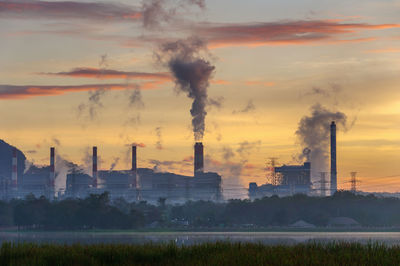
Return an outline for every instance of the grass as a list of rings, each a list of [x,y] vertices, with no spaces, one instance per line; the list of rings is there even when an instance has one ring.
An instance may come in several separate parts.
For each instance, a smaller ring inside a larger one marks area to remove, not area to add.
[[[387,246],[373,243],[366,245],[354,243],[340,243],[320,244],[316,243],[300,244],[291,246],[279,245],[270,246],[261,244],[219,242],[215,243],[208,243],[190,246],[177,246],[173,244],[150,244],[136,245],[112,244],[82,245],[78,244],[70,245],[38,244],[26,243],[15,244],[11,243],[3,243],[0,249],[0,265],[400,265],[400,246]]]

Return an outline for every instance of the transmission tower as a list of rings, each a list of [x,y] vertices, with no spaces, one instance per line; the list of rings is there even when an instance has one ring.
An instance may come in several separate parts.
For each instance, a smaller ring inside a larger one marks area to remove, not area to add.
[[[275,157],[271,157],[267,159],[269,159],[269,162],[267,162],[267,169],[268,173],[267,174],[267,178],[269,182],[270,183],[275,186],[280,184],[280,181],[278,176],[275,172],[275,168],[277,164],[277,159],[279,159]]]
[[[329,183],[326,178],[327,174],[327,172],[320,172],[320,182],[319,180],[320,186],[320,190],[321,196],[325,197],[326,195],[326,191],[328,190],[327,188],[327,184]]]
[[[357,180],[356,178],[357,172],[350,172],[351,178],[351,182],[350,180],[351,186],[351,192],[355,193],[357,190]]]

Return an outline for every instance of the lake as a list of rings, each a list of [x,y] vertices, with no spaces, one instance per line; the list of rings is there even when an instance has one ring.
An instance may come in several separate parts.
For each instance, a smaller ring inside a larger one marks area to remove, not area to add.
[[[283,244],[290,245],[299,243],[340,241],[364,243],[375,242],[391,245],[400,245],[400,232],[0,232],[0,243],[5,242],[23,242],[46,243],[70,244],[77,243],[87,244],[108,243],[141,244],[151,242],[158,243],[165,242],[163,243],[173,242],[179,245],[192,245],[198,243],[222,241],[241,242],[248,242],[268,244]]]

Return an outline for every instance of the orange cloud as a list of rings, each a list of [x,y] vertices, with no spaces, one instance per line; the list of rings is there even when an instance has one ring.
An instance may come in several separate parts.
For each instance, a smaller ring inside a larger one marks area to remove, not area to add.
[[[400,52],[400,48],[386,48],[382,49],[375,49],[367,50],[364,52],[369,53],[398,53]]]
[[[157,88],[158,83],[154,82],[146,82],[139,85],[141,86],[136,85],[118,84],[94,84],[84,85],[62,86],[57,85],[53,86],[47,85],[42,86],[40,85],[26,85],[22,86],[10,85],[0,85],[0,100],[9,99],[24,99],[41,96],[49,96],[62,95],[67,93],[76,92],[98,90],[102,89],[107,90],[115,90],[136,89],[138,88],[146,90],[147,89],[153,89]]]
[[[257,81],[246,81],[245,84],[249,86],[259,86],[270,87],[275,85],[275,82],[271,82]]]
[[[374,25],[362,23],[342,23],[341,20],[319,20],[311,21],[292,21],[265,23],[233,24],[210,24],[197,28],[198,34],[203,36],[208,39],[210,48],[215,48],[233,46],[244,46],[251,47],[267,45],[294,45],[318,43],[341,43],[352,42],[371,41],[376,39],[374,38],[342,39],[337,37],[347,34],[357,33],[363,30],[373,30],[399,28],[400,24],[382,24]]]
[[[164,72],[155,73],[141,72],[131,72],[114,70],[110,69],[88,68],[76,68],[66,72],[44,73],[40,73],[38,74],[47,75],[61,76],[74,77],[85,78],[108,79],[132,79],[153,80],[161,80],[168,81],[172,80],[171,74]]]
[[[232,83],[226,80],[211,80],[211,84],[220,85],[228,85]]]

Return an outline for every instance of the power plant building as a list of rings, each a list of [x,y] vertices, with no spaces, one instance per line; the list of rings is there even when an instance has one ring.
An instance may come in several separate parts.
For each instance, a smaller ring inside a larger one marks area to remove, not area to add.
[[[71,164],[66,175],[65,193],[58,198],[83,198],[91,194],[101,193],[107,191],[110,193],[111,198],[124,198],[129,201],[141,201],[156,202],[161,198],[165,198],[170,202],[182,202],[188,200],[210,200],[217,201],[222,199],[221,176],[216,173],[204,172],[204,148],[202,143],[199,142],[194,145],[194,172],[193,176],[187,176],[164,172],[157,172],[151,169],[143,168],[137,168],[137,147],[132,145],[132,162],[131,169],[115,171],[98,170],[97,147],[93,147],[92,162],[92,171],[91,175],[85,173],[77,165]],[[55,195],[55,181],[57,177],[57,170],[55,166],[55,147],[50,148],[50,159],[49,166],[41,167],[31,166],[25,173],[21,172],[17,172],[19,160],[17,158],[18,153],[16,149],[10,151],[10,172],[8,176],[0,176],[0,192],[3,199],[22,198],[32,193],[36,197],[44,196],[53,199]]]
[[[312,185],[311,180],[311,162],[306,162],[302,165],[284,165],[280,167],[274,167],[273,171],[279,178],[279,184],[274,185],[270,184],[266,184],[259,186],[254,182],[249,184],[249,195],[250,199],[261,198],[267,196],[277,195],[282,196],[287,196],[301,193],[302,194],[309,194]]]

